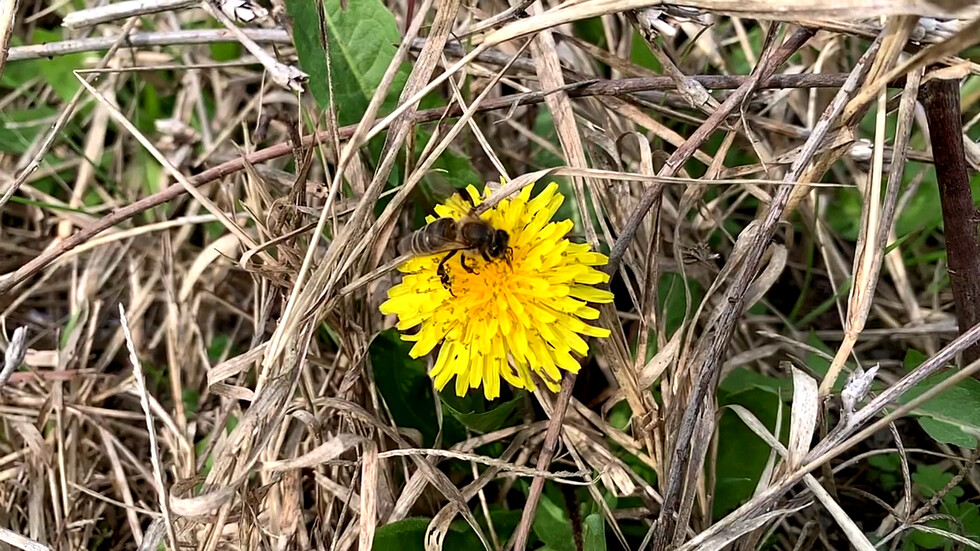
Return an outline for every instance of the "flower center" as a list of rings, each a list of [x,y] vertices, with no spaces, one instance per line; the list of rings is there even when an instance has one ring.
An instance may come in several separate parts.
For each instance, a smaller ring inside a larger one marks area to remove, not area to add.
[[[515,273],[519,272],[521,257],[515,249],[509,259],[500,258],[487,261],[479,255],[465,254],[453,259],[447,264],[450,274],[451,289],[456,297],[470,302],[470,306],[479,306],[500,293],[516,289],[515,280]],[[467,269],[463,267],[464,261]]]

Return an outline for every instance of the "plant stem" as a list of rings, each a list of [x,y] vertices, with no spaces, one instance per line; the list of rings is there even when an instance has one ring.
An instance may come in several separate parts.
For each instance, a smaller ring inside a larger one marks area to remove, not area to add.
[[[919,97],[925,109],[940,194],[948,261],[948,271],[953,295],[957,322],[960,332],[980,322],[980,238],[977,227],[978,217],[971,191],[964,148],[960,107],[959,81],[935,79],[923,84]],[[964,362],[968,364],[980,357],[980,344],[974,344],[966,349],[963,354]]]

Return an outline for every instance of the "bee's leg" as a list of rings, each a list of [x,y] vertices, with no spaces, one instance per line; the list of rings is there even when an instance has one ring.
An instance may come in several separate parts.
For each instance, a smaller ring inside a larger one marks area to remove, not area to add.
[[[461,255],[460,259],[460,263],[464,270],[468,273],[472,274],[476,274],[477,273],[471,266],[467,265],[466,261],[466,257],[465,255]]]
[[[459,250],[453,250],[446,255],[439,264],[437,268],[437,273],[440,279],[441,284],[452,294],[450,277],[445,265]]]

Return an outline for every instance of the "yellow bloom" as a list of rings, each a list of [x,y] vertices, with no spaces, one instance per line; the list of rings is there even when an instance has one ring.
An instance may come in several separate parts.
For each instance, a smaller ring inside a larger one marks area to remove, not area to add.
[[[586,356],[589,347],[582,336],[607,337],[610,331],[583,322],[597,319],[600,312],[586,303],[608,303],[614,299],[611,292],[592,287],[609,280],[607,275],[594,267],[606,264],[606,256],[591,251],[588,244],[574,244],[564,237],[574,227],[571,221],[552,222],[552,218],[564,199],[554,182],[532,199],[530,185],[515,197],[503,201],[482,215],[493,227],[509,232],[510,258],[487,261],[475,254],[465,260],[472,273],[462,268],[459,254],[446,263],[451,290],[443,286],[436,269],[446,253],[415,257],[398,268],[405,274],[401,283],[388,290],[388,299],[380,307],[382,313],[398,315],[397,328],[403,332],[419,325],[418,332],[402,335],[403,340],[416,342],[410,352],[413,359],[427,354],[442,343],[431,376],[439,391],[455,376],[457,396],[482,385],[487,400],[500,395],[500,376],[514,387],[536,390],[531,373],[537,374],[553,392],[558,390],[563,370],[574,373],[581,367],[573,355]],[[458,219],[470,211],[472,205],[457,194],[435,209],[438,216]],[[476,205],[482,201],[479,193],[471,185],[467,190]]]

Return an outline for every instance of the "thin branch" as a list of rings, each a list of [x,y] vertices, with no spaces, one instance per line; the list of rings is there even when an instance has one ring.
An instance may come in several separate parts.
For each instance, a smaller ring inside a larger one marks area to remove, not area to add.
[[[109,22],[134,16],[142,16],[192,7],[199,4],[199,0],[129,0],[66,13],[61,24],[66,28],[73,29]]]
[[[567,374],[563,377],[561,390],[556,397],[544,441],[538,455],[536,470],[543,471],[549,467],[554,456],[561,433],[562,425],[574,387],[576,378],[575,374]],[[544,487],[545,478],[539,476],[534,478],[529,489],[529,498],[523,510],[521,521],[512,539],[512,545],[506,547],[515,551],[524,551],[533,521],[533,516]]]
[[[973,200],[965,155],[960,105],[959,80],[934,79],[923,84],[919,97],[924,107],[929,129],[940,195],[948,260],[948,272],[954,300],[956,317],[961,331],[980,322],[980,239],[977,231],[979,216]],[[964,352],[964,362],[970,363],[980,357],[980,345],[973,345]]]
[[[18,61],[51,57],[78,53],[109,50],[117,41],[124,48],[142,48],[162,46],[194,45],[238,42],[238,38],[231,31],[218,29],[203,29],[160,32],[143,32],[130,34],[127,39],[126,35],[92,37],[13,47],[9,51],[8,61]],[[284,29],[239,29],[243,34],[255,43],[292,45],[291,39]]]
[[[8,60],[10,40],[13,34],[14,25],[19,4],[19,0],[8,0],[0,4],[0,77],[3,74],[5,65]]]
[[[26,343],[27,331],[26,327],[18,327],[14,332],[6,350],[3,368],[0,372],[0,390],[4,386],[16,369],[20,366],[23,361],[27,351]]]
[[[237,38],[227,30],[207,29],[163,32],[151,32],[133,33],[121,43],[121,47],[136,48],[239,42]],[[676,88],[676,82],[669,76],[657,76],[606,80],[594,80],[566,90],[570,97],[579,97],[601,95],[617,95],[649,91],[670,91]],[[10,48],[8,61],[20,61],[87,52],[106,50],[119,41],[120,36],[109,36],[69,40]],[[824,73],[820,74],[785,74],[773,75],[760,81],[755,89],[790,89],[839,88],[847,78],[847,73]],[[742,75],[692,75],[687,78],[710,90],[727,90],[740,88],[753,77]],[[284,29],[240,29],[254,43],[291,45],[292,41]],[[511,56],[489,49],[477,56],[477,60],[500,65],[507,63]],[[446,54],[461,58],[462,50],[458,45],[448,44]],[[522,96],[533,96],[542,92],[511,95],[497,100],[511,102]],[[904,78],[897,78],[889,83],[890,87],[904,87]],[[415,39],[412,45],[412,50],[419,50],[425,39]],[[521,70],[530,70],[520,62],[531,63],[525,59],[519,59],[515,67]],[[541,99],[520,104],[539,103]]]

